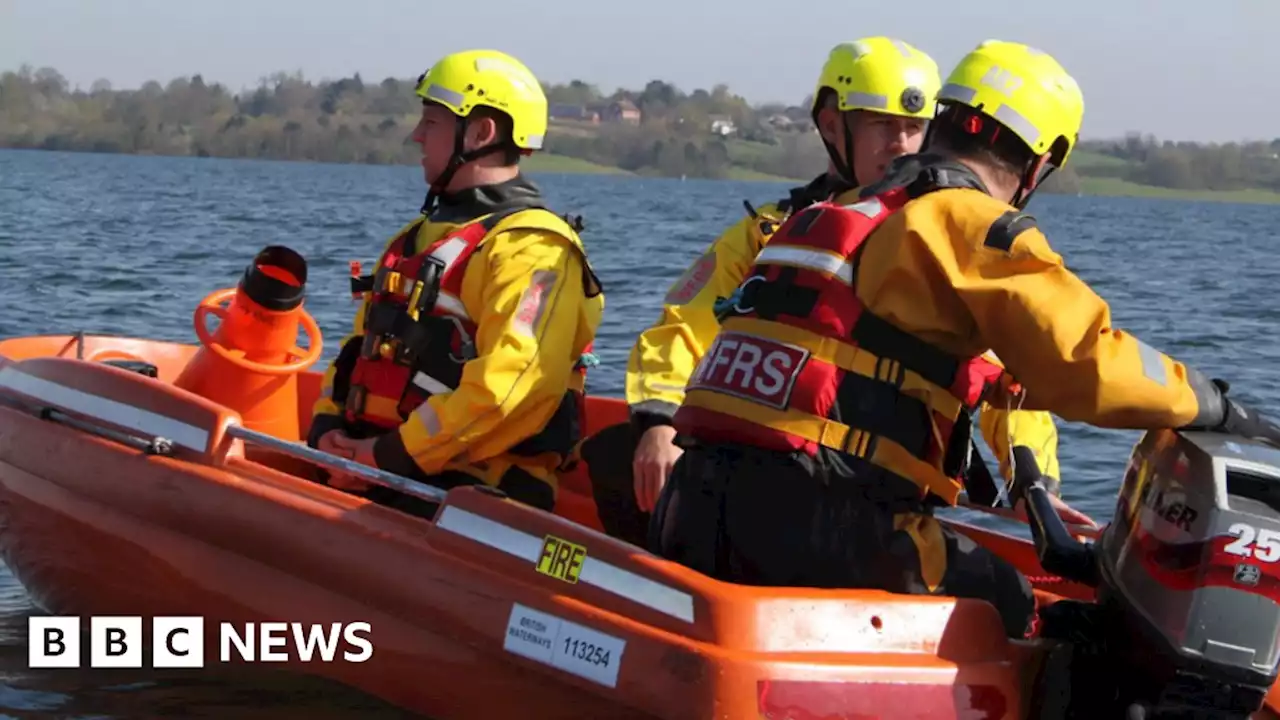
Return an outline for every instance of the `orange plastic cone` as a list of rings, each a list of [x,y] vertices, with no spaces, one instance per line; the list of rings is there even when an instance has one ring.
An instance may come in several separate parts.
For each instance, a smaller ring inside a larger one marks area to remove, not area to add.
[[[297,375],[317,361],[322,351],[322,335],[316,322],[303,308],[307,267],[301,255],[284,246],[267,246],[254,258],[238,286],[211,293],[195,308],[194,328],[202,346],[174,384],[239,412],[246,427],[290,441],[300,441],[300,414]],[[299,324],[306,330],[309,348],[304,350],[297,345]],[[216,332],[211,335],[205,323],[210,313],[221,320]]]

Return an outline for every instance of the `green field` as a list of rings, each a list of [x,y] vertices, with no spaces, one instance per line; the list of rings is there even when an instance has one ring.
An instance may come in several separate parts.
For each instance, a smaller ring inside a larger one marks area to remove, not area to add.
[[[1097,196],[1130,197],[1152,198],[1263,204],[1273,204],[1280,203],[1280,193],[1261,189],[1251,189],[1231,191],[1202,191],[1182,190],[1139,184],[1115,178],[1105,178],[1082,176],[1081,180],[1082,194]]]
[[[1280,193],[1259,189],[1228,191],[1190,191],[1140,184],[1109,176],[1101,177],[1094,174],[1113,174],[1127,165],[1125,160],[1087,151],[1078,151],[1071,156],[1069,164],[1080,177],[1081,193],[1087,196],[1151,198],[1243,203],[1280,204]],[[769,145],[741,140],[731,140],[727,143],[734,166],[730,168],[728,179],[740,181],[791,182],[802,183],[805,179],[787,178],[756,171],[747,166],[755,159],[777,149]],[[629,171],[563,155],[538,153],[522,161],[522,166],[530,172],[592,174],[631,175]]]
[[[620,168],[604,166],[574,157],[544,153],[536,153],[521,161],[521,167],[529,172],[599,174],[625,175],[631,173]]]
[[[1137,183],[1114,177],[1094,177],[1094,173],[1114,173],[1128,163],[1124,160],[1083,150],[1072,154],[1069,165],[1080,175],[1080,192],[1084,195],[1107,197],[1156,197],[1160,199],[1229,202],[1253,202],[1257,204],[1280,204],[1280,193],[1266,190],[1243,190],[1223,191],[1201,190],[1177,190]],[[759,156],[775,150],[770,145],[742,140],[732,140],[727,143],[734,166],[727,177],[739,181],[782,182],[806,182],[800,178],[785,178],[743,167]],[[566,156],[540,154],[525,161],[526,167],[535,172],[562,173],[596,173],[631,174],[619,168],[611,168]]]

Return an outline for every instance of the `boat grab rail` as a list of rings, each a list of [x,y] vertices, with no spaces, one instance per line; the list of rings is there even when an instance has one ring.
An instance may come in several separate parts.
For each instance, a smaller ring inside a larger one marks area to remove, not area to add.
[[[316,449],[301,443],[283,440],[269,434],[253,430],[237,424],[226,427],[226,434],[244,442],[262,446],[288,456],[306,461],[321,467],[342,472],[429,502],[442,503],[448,491],[342,457]]]
[[[316,466],[339,471],[429,502],[442,503],[448,494],[445,490],[313,448],[303,444],[284,440],[268,434],[250,429],[233,422],[224,428],[225,436],[270,449],[281,454],[308,462]],[[173,456],[175,447],[172,440],[163,436],[108,427],[100,419],[73,415],[48,404],[0,395],[0,405],[29,412],[44,420],[56,422],[136,449],[148,455]]]

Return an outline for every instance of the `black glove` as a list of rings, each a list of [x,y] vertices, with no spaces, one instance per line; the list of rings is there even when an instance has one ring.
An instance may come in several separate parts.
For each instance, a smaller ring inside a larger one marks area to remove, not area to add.
[[[1241,436],[1247,438],[1264,439],[1280,447],[1280,426],[1265,417],[1259,412],[1228,397],[1230,386],[1228,382],[1220,379],[1212,379],[1212,383],[1217,389],[1223,405],[1223,416],[1221,422],[1209,427],[1193,428]]]

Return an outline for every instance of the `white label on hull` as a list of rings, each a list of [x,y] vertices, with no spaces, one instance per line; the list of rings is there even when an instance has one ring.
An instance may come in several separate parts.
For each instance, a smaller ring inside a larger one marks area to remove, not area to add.
[[[504,650],[562,670],[611,688],[616,687],[618,672],[626,643],[621,639],[555,616],[514,603],[504,637]]]

